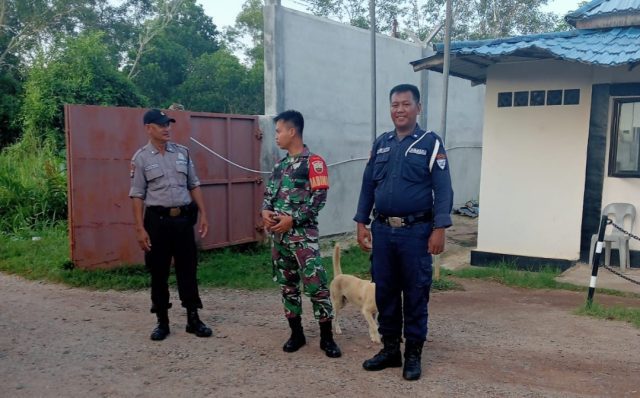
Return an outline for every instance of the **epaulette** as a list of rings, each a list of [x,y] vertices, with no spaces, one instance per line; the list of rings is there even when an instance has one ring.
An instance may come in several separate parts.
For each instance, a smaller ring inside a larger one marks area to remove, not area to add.
[[[134,162],[137,156],[137,155],[145,150],[146,146],[145,146],[141,148],[136,151],[132,157],[131,161]]]
[[[177,143],[174,143],[172,144],[181,149],[182,149],[186,150],[188,153],[189,149],[188,147]]]

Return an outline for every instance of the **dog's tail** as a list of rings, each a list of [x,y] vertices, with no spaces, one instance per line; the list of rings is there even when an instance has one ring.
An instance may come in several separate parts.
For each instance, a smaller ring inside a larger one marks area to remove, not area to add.
[[[338,243],[336,243],[334,247],[333,258],[333,264],[334,278],[339,275],[342,274],[341,265],[341,256],[340,247]]]

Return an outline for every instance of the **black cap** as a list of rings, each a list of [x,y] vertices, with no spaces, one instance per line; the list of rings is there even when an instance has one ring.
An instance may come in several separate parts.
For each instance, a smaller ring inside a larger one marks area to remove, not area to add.
[[[143,121],[145,125],[150,123],[159,124],[164,124],[169,122],[174,123],[177,121],[175,119],[171,118],[159,109],[150,109],[144,114]]]

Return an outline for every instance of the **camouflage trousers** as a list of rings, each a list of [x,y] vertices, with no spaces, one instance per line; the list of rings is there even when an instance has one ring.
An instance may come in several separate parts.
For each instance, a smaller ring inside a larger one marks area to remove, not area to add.
[[[302,306],[300,290],[300,282],[302,281],[304,293],[311,300],[315,319],[321,322],[331,320],[334,315],[329,292],[326,272],[321,260],[316,229],[314,236],[305,235],[310,229],[298,231],[294,229],[280,237],[276,235],[272,241],[272,255],[274,279],[280,285],[285,314],[286,318],[291,318],[302,315]]]

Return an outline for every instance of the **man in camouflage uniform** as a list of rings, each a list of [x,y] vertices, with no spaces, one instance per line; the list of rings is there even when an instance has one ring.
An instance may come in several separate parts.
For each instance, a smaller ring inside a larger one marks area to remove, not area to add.
[[[272,233],[272,256],[274,272],[274,280],[280,284],[285,312],[292,332],[290,337],[283,347],[284,352],[295,352],[306,343],[301,322],[302,305],[299,286],[302,278],[305,294],[310,297],[313,306],[314,316],[319,322],[321,333],[320,347],[328,357],[341,357],[341,351],[333,339],[332,332],[333,310],[327,285],[327,276],[322,263],[319,251],[318,213],[324,206],[329,188],[327,166],[321,157],[311,153],[303,142],[302,136],[304,125],[304,118],[298,111],[288,110],[273,118],[276,124],[276,143],[282,149],[287,150],[287,156],[277,162],[266,186],[262,215],[266,230]]]

